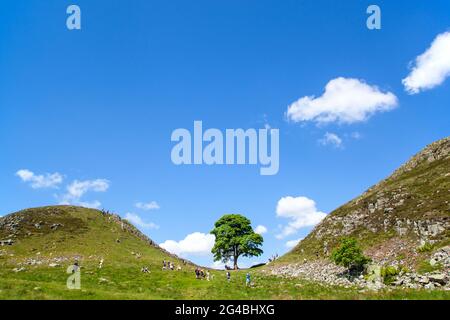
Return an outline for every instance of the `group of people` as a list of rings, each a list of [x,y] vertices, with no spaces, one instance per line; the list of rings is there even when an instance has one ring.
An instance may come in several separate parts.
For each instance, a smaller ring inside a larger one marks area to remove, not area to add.
[[[163,260],[163,265],[162,269],[164,270],[168,269],[171,270],[175,270],[175,266],[172,262]],[[177,269],[178,271],[181,270],[181,266],[178,266]]]
[[[209,281],[211,280],[211,276],[209,270],[206,270],[206,273],[204,270],[197,267],[195,270],[196,279],[207,279],[205,280]]]
[[[278,260],[279,255],[278,257],[278,253],[277,252],[274,256],[273,254],[271,258],[269,258],[269,263],[276,260],[277,258]]]

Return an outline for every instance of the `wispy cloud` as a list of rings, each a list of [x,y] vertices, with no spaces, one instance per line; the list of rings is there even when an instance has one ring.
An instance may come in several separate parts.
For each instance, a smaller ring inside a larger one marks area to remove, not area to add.
[[[291,249],[295,247],[302,239],[303,241],[303,238],[298,238],[300,239],[291,240],[286,242],[285,245],[287,248]]]
[[[391,110],[397,106],[398,102],[397,98],[392,92],[382,92],[378,87],[369,85],[365,81],[356,79],[340,77],[329,81],[322,96],[318,97],[312,96],[307,96],[303,97],[289,106],[286,114],[288,119],[294,122],[299,122],[312,121],[321,124],[336,122],[349,124],[364,121],[370,118],[373,114]]]
[[[126,213],[125,218],[127,220],[136,226],[145,229],[157,229],[160,227],[159,226],[152,222],[144,222],[142,218],[136,214],[134,213]]]
[[[33,189],[48,188],[57,188],[59,184],[61,184],[63,180],[63,176],[57,172],[51,174],[47,173],[38,175],[29,170],[25,169],[20,170],[15,173],[21,180],[30,184]]]
[[[336,134],[334,133],[326,132],[323,138],[319,139],[319,143],[324,146],[326,146],[330,145],[336,148],[342,148],[343,144],[343,142],[341,138]]]
[[[411,94],[416,94],[425,90],[431,89],[443,83],[450,75],[450,32],[444,32],[446,33],[439,34],[432,43],[430,47],[422,54],[417,57],[412,65],[411,73],[404,79],[402,81],[406,91]]]
[[[152,201],[148,203],[138,202],[135,205],[136,208],[143,210],[155,210],[160,209],[160,205],[155,201]]]
[[[86,193],[91,192],[103,192],[107,191],[110,185],[109,181],[105,179],[96,179],[94,180],[88,180],[80,181],[76,180],[67,186],[65,194],[61,196],[60,204],[68,204],[84,206],[84,207],[97,208],[101,206],[101,203],[97,200],[89,202],[83,201],[81,199]]]

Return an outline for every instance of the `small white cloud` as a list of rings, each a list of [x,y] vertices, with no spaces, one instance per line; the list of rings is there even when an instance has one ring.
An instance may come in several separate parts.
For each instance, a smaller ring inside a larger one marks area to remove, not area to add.
[[[136,208],[144,210],[155,210],[160,209],[160,208],[159,204],[155,201],[152,201],[148,203],[138,202],[135,204]]]
[[[261,235],[267,232],[268,230],[265,226],[261,225],[258,225],[255,229],[254,231],[256,231],[254,232]]]
[[[125,218],[127,220],[136,226],[145,229],[157,229],[160,227],[152,222],[150,222],[148,223],[143,221],[141,217],[136,214],[132,213],[126,213]]]
[[[221,270],[225,269],[225,263],[224,263],[221,261],[214,261],[210,266],[210,268]]]
[[[352,123],[365,121],[377,112],[382,112],[391,110],[397,106],[398,102],[397,98],[392,92],[383,92],[375,86],[370,86],[363,81],[356,79],[339,77],[328,82],[325,88],[325,91],[321,97],[309,96],[303,97],[289,106],[286,114],[288,119],[296,122],[313,121],[319,124],[335,122],[342,123]]]
[[[358,140],[362,138],[362,135],[358,132],[352,132],[350,135],[350,137],[356,140]]]
[[[298,238],[300,239],[291,240],[286,242],[285,245],[287,248],[291,249],[295,247],[302,239],[303,241],[303,238]]]
[[[326,132],[323,138],[321,139],[319,139],[319,143],[324,146],[330,145],[336,148],[341,148],[343,143],[342,139],[337,135],[338,134]]]
[[[410,94],[416,94],[425,90],[431,89],[443,83],[450,75],[450,32],[445,32],[437,36],[429,48],[422,54],[417,57],[416,58],[410,74],[404,79],[402,81],[406,91]]]
[[[188,235],[181,241],[167,240],[160,244],[161,247],[170,252],[177,255],[182,256],[192,255],[197,256],[202,256],[210,254],[215,242],[215,236],[211,234],[207,234],[198,232],[193,233]]]
[[[291,220],[288,225],[284,226],[282,232],[276,236],[279,240],[295,233],[300,229],[306,227],[314,226],[320,222],[326,215],[326,213],[317,210],[315,202],[307,197],[294,197],[288,196],[280,199],[277,204],[276,213],[277,217],[286,218]]]
[[[80,181],[76,180],[67,186],[67,191],[61,198],[60,204],[69,205],[69,204],[92,208],[99,208],[102,204],[97,200],[90,202],[85,202],[80,199],[88,192],[103,192],[107,191],[110,185],[109,181],[105,179],[96,179],[94,180],[90,180]]]
[[[36,175],[31,170],[23,169],[16,172],[16,174],[22,181],[30,183],[30,185],[33,189],[46,188],[56,188],[63,181],[63,177],[61,174],[57,173],[50,174],[48,173],[41,175]]]

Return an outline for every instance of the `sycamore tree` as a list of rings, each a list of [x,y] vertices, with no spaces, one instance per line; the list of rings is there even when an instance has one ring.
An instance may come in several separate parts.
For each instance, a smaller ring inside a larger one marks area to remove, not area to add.
[[[238,258],[241,256],[248,257],[259,256],[264,252],[258,247],[262,246],[263,238],[260,234],[255,233],[251,226],[250,220],[243,216],[238,214],[228,214],[223,216],[215,223],[215,227],[211,232],[215,237],[215,244],[211,251],[214,256],[214,261],[221,261],[225,263],[232,259],[233,261],[235,270],[238,269]]]
[[[331,258],[337,265],[341,265],[351,270],[362,270],[365,264],[370,263],[371,259],[365,256],[362,249],[358,244],[356,239],[352,238],[342,238],[340,245],[332,253]]]

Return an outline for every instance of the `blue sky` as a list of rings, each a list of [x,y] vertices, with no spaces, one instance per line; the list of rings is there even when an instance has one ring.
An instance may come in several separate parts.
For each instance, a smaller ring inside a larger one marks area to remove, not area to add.
[[[450,30],[450,3],[446,1],[255,1],[82,1],[7,1],[0,3],[0,215],[26,208],[64,202],[96,205],[142,221],[141,229],[160,244],[170,239],[171,248],[199,263],[211,265],[212,257],[203,254],[210,239],[199,233],[179,242],[195,232],[208,234],[217,218],[226,213],[241,213],[250,218],[254,226],[265,226],[264,256],[242,261],[248,264],[288,251],[286,243],[304,237],[313,227],[300,221],[311,213],[313,221],[348,201],[387,175],[427,144],[449,135],[450,71],[444,60],[436,71],[431,60],[448,52],[448,38],[436,44],[433,40]],[[194,120],[202,120],[204,128],[278,128],[280,133],[280,170],[276,176],[260,176],[258,166],[175,166],[170,159],[172,131],[178,128],[192,129]],[[76,3],[82,11],[82,29],[69,31],[66,27],[66,7]],[[371,4],[379,4],[382,14],[382,30],[368,30],[366,8]],[[401,81],[409,76],[418,93],[412,95]],[[323,122],[317,115],[318,107],[334,120]],[[305,96],[293,115],[289,116],[288,107]],[[355,105],[352,97],[367,93],[370,97]],[[298,226],[283,237],[283,231],[289,224]],[[420,61],[415,59],[431,48],[435,48]],[[152,208],[138,208],[135,203],[150,204]],[[354,111],[363,117],[348,120]],[[331,92],[323,97],[327,83]],[[341,89],[337,93],[332,90],[333,84]]]

